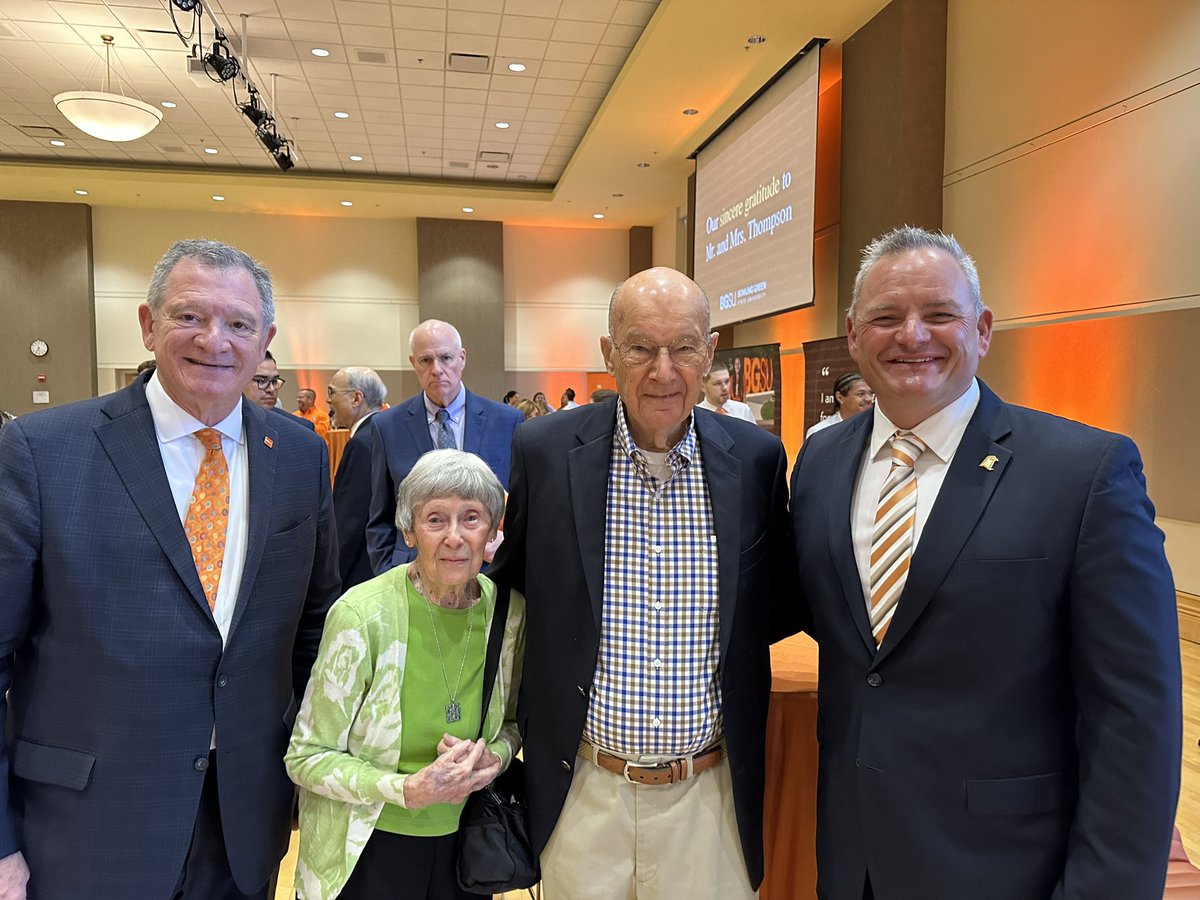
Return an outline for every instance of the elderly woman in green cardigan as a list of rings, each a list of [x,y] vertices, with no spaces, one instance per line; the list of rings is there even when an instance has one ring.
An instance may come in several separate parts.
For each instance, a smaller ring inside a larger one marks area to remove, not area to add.
[[[455,875],[459,818],[467,795],[489,784],[511,762],[520,744],[514,716],[524,641],[524,601],[515,592],[510,599],[496,681],[485,715],[482,706],[485,651],[496,599],[496,585],[480,573],[486,543],[495,536],[503,511],[504,489],[479,457],[455,450],[433,450],[420,458],[398,489],[397,524],[407,543],[418,551],[414,560],[351,589],[330,608],[319,652],[285,760],[289,774],[300,788],[300,849],[295,890],[303,900],[446,900],[472,896],[459,891]]]

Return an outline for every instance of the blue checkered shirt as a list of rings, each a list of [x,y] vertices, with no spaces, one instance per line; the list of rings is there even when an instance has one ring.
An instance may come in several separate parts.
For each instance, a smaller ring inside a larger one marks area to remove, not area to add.
[[[599,747],[628,755],[686,756],[694,754],[716,742],[722,730],[718,669],[719,603],[718,560],[711,501],[693,421],[689,419],[685,435],[666,457],[672,474],[661,482],[648,470],[646,459],[629,434],[622,406],[618,402],[607,497],[601,638],[583,737]]]

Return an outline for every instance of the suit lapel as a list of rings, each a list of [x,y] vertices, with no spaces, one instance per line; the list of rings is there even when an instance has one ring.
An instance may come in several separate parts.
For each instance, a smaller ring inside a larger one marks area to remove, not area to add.
[[[577,443],[568,452],[568,482],[583,571],[598,634],[602,623],[604,552],[606,533],[607,488],[610,475],[613,432],[615,425],[615,404],[605,404],[610,411],[607,415],[601,410],[586,419],[575,435]]]
[[[246,401],[242,401],[243,423],[248,469],[248,491],[249,513],[246,556],[227,640],[231,639],[250,600],[257,573],[263,554],[270,524],[275,486],[276,453],[289,451],[281,442],[285,440],[268,423],[267,417]]]
[[[212,616],[199,580],[189,546],[162,462],[151,412],[145,397],[144,382],[139,380],[125,390],[118,392],[102,410],[111,418],[94,429],[97,437],[145,522],[196,603],[212,622]]]
[[[434,449],[433,443],[429,428],[427,412],[424,403],[424,391],[418,393],[408,404],[407,411],[406,424],[418,456]]]
[[[872,634],[865,597],[855,555],[852,522],[853,496],[860,464],[872,431],[873,415],[861,415],[853,421],[838,426],[840,438],[832,451],[833,462],[829,472],[831,498],[828,508],[827,532],[831,557],[851,616],[867,648],[874,654],[876,645]]]
[[[984,511],[1012,456],[1011,452],[997,442],[1010,432],[1005,405],[981,382],[980,402],[955,453],[912,559],[907,581],[878,657],[882,659],[902,640],[920,616],[945,578]],[[997,458],[990,470],[979,465],[989,455]]]
[[[464,387],[466,395],[463,419],[463,447],[464,451],[479,455],[483,445],[483,438],[488,422],[483,408],[474,395]]]
[[[698,415],[693,418],[701,445],[705,479],[709,492],[717,541],[719,590],[719,658],[724,661],[734,621],[740,574],[740,552],[742,513],[741,461],[731,453],[734,442],[715,416]]]

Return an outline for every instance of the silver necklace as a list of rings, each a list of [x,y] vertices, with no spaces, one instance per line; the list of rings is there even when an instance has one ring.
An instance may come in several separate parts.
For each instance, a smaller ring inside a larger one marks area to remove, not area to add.
[[[446,690],[451,700],[445,705],[445,715],[447,724],[460,721],[462,717],[461,706],[457,699],[473,632],[473,609],[468,610],[468,630],[459,671],[453,692],[450,688],[444,662],[444,658],[440,642],[436,619],[430,607],[432,601],[425,597],[418,582],[414,582],[414,586],[425,601],[425,605],[430,619],[439,658],[439,665]]]

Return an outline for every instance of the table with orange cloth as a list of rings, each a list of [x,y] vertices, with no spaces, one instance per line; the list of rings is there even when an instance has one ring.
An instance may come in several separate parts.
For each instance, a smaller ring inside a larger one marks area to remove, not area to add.
[[[816,900],[815,826],[818,749],[816,741],[818,646],[806,635],[800,634],[771,646],[771,656],[773,680],[767,727],[766,760],[766,792],[764,812],[765,877],[760,893],[761,900]]]
[[[331,484],[332,483],[346,446],[350,438],[350,429],[344,428],[331,428],[324,436],[329,451],[330,471]]]

